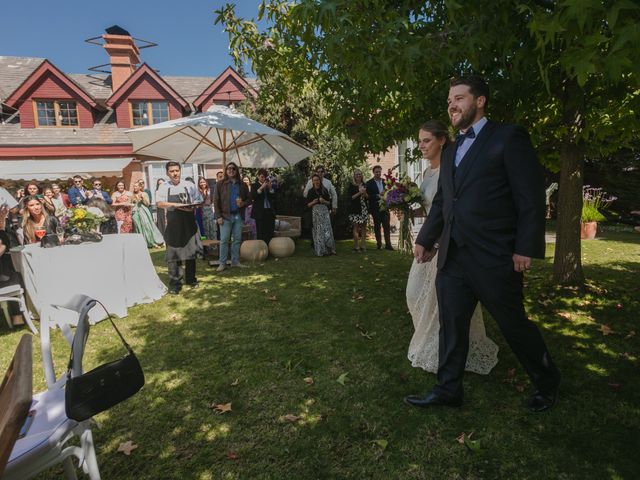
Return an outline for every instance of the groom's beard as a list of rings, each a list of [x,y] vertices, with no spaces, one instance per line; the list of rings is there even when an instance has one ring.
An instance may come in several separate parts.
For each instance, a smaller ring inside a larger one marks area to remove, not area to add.
[[[466,130],[473,125],[473,120],[475,119],[477,111],[477,106],[473,103],[466,112],[461,112],[460,118],[459,118],[458,122],[453,124],[454,127],[459,130]]]

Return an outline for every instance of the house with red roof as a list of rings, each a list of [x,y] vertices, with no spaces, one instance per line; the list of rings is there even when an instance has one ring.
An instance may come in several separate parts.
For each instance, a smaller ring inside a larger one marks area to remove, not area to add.
[[[96,38],[107,53],[109,70],[79,74],[62,72],[51,59],[40,58],[0,56],[0,180],[66,180],[77,173],[84,177],[123,177],[127,188],[136,180],[143,178],[152,190],[157,179],[164,176],[164,160],[135,155],[128,137],[124,132],[129,129],[154,124],[204,111],[214,104],[231,105],[257,96],[255,86],[229,67],[216,77],[162,76],[141,60],[140,47],[126,29],[115,26]],[[185,165],[183,175],[213,177],[216,169],[206,165]]]

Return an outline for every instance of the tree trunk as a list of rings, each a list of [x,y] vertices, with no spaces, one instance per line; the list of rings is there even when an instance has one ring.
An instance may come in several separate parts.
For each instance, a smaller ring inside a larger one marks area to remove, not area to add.
[[[556,241],[554,263],[554,281],[560,284],[582,286],[584,282],[584,276],[581,261],[580,223],[582,206],[583,168],[583,151],[570,135],[564,139],[561,149],[561,162],[560,179],[558,193]]]

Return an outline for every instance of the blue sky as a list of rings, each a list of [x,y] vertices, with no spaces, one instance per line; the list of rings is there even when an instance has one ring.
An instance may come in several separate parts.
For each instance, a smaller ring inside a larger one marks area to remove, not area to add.
[[[214,10],[221,7],[226,3],[236,3],[237,15],[247,18],[256,17],[259,0],[124,0],[9,0],[2,5],[2,28],[0,34],[0,55],[42,57],[47,58],[66,73],[86,73],[88,68],[109,62],[106,53],[101,47],[85,43],[85,39],[103,34],[106,27],[116,24],[131,32],[132,36],[157,43],[159,46],[141,50],[141,59],[163,75],[216,76],[233,62],[228,53],[228,37],[220,25],[214,25]]]

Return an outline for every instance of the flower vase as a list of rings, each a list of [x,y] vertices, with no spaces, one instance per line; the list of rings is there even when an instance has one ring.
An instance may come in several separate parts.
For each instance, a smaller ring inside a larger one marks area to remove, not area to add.
[[[593,240],[596,236],[597,230],[597,222],[581,222],[581,239],[589,240]]]

